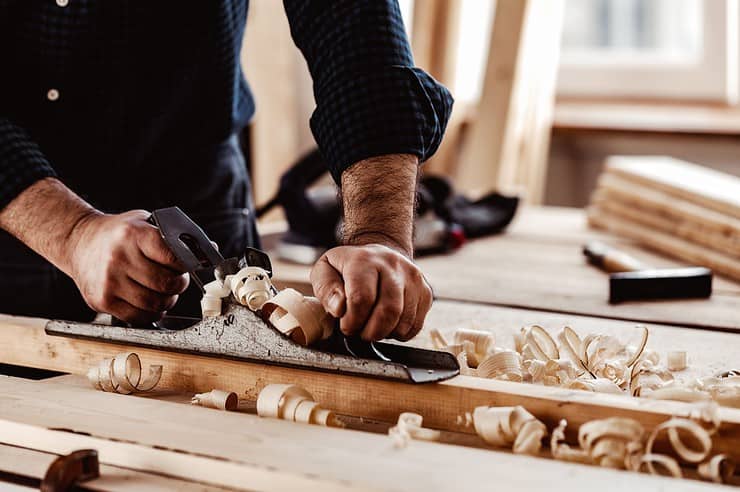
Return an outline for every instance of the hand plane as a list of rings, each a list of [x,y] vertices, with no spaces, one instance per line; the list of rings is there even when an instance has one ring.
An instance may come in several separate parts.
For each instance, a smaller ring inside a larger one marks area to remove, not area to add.
[[[171,351],[324,371],[418,383],[442,381],[459,375],[459,364],[451,353],[423,349],[394,343],[367,342],[355,337],[345,337],[336,326],[330,337],[308,347],[300,345],[284,335],[249,309],[232,299],[226,301],[221,315],[202,319],[166,317],[154,326],[143,328],[52,320],[47,323],[46,330],[48,335],[95,339],[106,342],[119,343]],[[257,266],[264,269],[271,277],[272,269],[269,258],[264,252],[249,247],[241,258],[224,259],[200,227],[176,207],[156,210],[150,219],[159,229],[164,241],[188,270],[193,281],[201,288],[215,278],[223,278],[246,266]]]

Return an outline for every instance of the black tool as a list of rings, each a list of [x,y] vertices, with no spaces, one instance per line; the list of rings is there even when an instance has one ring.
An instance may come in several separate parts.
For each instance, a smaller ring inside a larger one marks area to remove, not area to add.
[[[634,300],[693,298],[707,298],[711,296],[713,275],[710,269],[703,267],[691,267],[656,269],[645,266],[636,259],[629,255],[599,242],[591,242],[584,246],[583,252],[590,263],[610,273],[610,280],[609,303],[616,303]]]

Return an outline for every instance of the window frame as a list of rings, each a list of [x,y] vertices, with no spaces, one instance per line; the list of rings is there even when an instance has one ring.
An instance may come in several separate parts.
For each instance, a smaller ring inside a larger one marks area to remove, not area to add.
[[[740,24],[738,12],[738,0],[703,0],[702,31],[702,41],[698,58],[695,62],[637,55],[609,60],[606,56],[588,60],[572,58],[562,55],[558,76],[558,96],[568,98],[583,98],[689,100],[736,104],[738,99],[738,31]]]

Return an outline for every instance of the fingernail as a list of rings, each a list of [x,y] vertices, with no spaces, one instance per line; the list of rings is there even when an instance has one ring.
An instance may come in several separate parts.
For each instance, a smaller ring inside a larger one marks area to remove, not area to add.
[[[341,307],[341,296],[338,291],[334,291],[330,296],[328,300],[328,305],[330,314],[331,314],[335,317],[339,317],[339,311]]]

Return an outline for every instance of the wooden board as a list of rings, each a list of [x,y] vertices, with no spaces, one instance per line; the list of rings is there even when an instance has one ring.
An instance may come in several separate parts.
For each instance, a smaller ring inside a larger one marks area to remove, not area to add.
[[[302,385],[324,405],[344,414],[393,422],[402,411],[414,411],[422,414],[429,426],[445,430],[472,432],[460,427],[456,420],[459,415],[480,405],[523,405],[549,426],[554,426],[562,418],[568,419],[574,429],[587,420],[609,416],[620,416],[638,419],[648,430],[673,415],[687,415],[692,407],[684,403],[630,398],[619,395],[608,395],[461,376],[439,384],[425,385],[408,385],[403,383],[191,355],[186,355],[86,340],[47,336],[43,330],[42,321],[5,317],[0,324],[0,359],[8,363],[83,374],[102,359],[123,351],[134,350],[140,355],[144,364],[162,364],[165,368],[160,386],[164,389],[200,392],[216,388],[235,391],[243,398],[255,400],[258,393],[267,383],[296,383]],[[722,408],[723,429],[716,449],[740,456],[740,410]],[[737,347],[737,335],[717,333],[700,334],[694,330],[692,340],[703,340],[716,351],[721,347]],[[511,321],[512,330],[524,323],[541,322],[547,324],[550,314],[536,313],[539,319],[532,319],[533,313],[525,311],[513,314],[519,322]],[[590,332],[600,320],[573,317],[574,326],[589,326]],[[685,331],[679,328],[656,327],[652,330],[666,330],[672,339],[680,337]],[[505,309],[485,314],[488,321],[505,314]],[[460,311],[464,306],[454,304],[447,307],[454,312]],[[622,322],[623,329],[633,325]]]
[[[564,2],[557,0],[499,0],[496,4],[482,93],[476,117],[464,147],[456,181],[461,189],[482,191],[524,189],[531,203],[542,203],[558,63]]]
[[[712,298],[705,300],[634,302],[612,305],[608,303],[608,275],[587,263],[581,250],[584,243],[596,239],[618,247],[635,256],[646,264],[661,267],[687,265],[646,250],[634,241],[587,228],[585,213],[579,209],[525,208],[505,234],[468,242],[462,249],[451,254],[419,258],[417,262],[432,285],[438,299],[468,301],[497,305],[563,312],[645,322],[735,330],[740,328],[740,283],[718,277],[714,278],[714,290]],[[310,293],[309,267],[273,261],[276,283]]]
[[[226,491],[227,489],[128,469],[100,464],[100,477],[84,483],[85,489],[98,491],[121,492],[162,492],[176,490],[184,492],[193,492]],[[2,481],[2,473],[8,473],[25,477],[39,482],[44,476],[49,466],[59,455],[19,447],[0,444],[0,489],[6,490],[8,483]],[[38,490],[37,486],[30,490]]]
[[[611,156],[607,161],[606,167],[607,171],[634,182],[657,189],[700,205],[740,218],[740,178],[704,167],[664,156]]]
[[[0,401],[13,403],[0,405],[0,427],[26,426],[33,434],[63,433],[70,437],[95,443],[118,443],[174,451],[183,456],[209,456],[233,463],[244,463],[280,474],[316,477],[326,482],[364,489],[426,491],[475,490],[493,483],[509,490],[540,490],[553,484],[567,484],[571,491],[622,490],[626,487],[650,490],[678,487],[682,490],[715,490],[715,485],[691,481],[678,482],[669,479],[516,455],[508,453],[417,441],[402,450],[394,449],[388,436],[296,424],[237,413],[229,413],[159,401],[149,398],[109,394],[47,382],[30,382],[9,378],[0,378]],[[57,447],[57,442],[35,442],[39,447]],[[243,487],[260,490],[259,484],[243,483]],[[9,439],[6,434],[0,433],[0,442]],[[270,490],[278,490],[280,484],[276,483]],[[106,461],[106,454],[101,451],[101,460]]]
[[[664,232],[653,226],[648,226],[633,222],[623,216],[595,205],[589,209],[589,220],[592,225],[626,237],[640,241],[648,247],[660,252],[682,259],[691,264],[700,265],[710,268],[719,274],[728,276],[740,282],[740,263],[735,256],[722,253],[700,245],[670,233]],[[736,319],[736,323],[740,323],[740,319]]]

